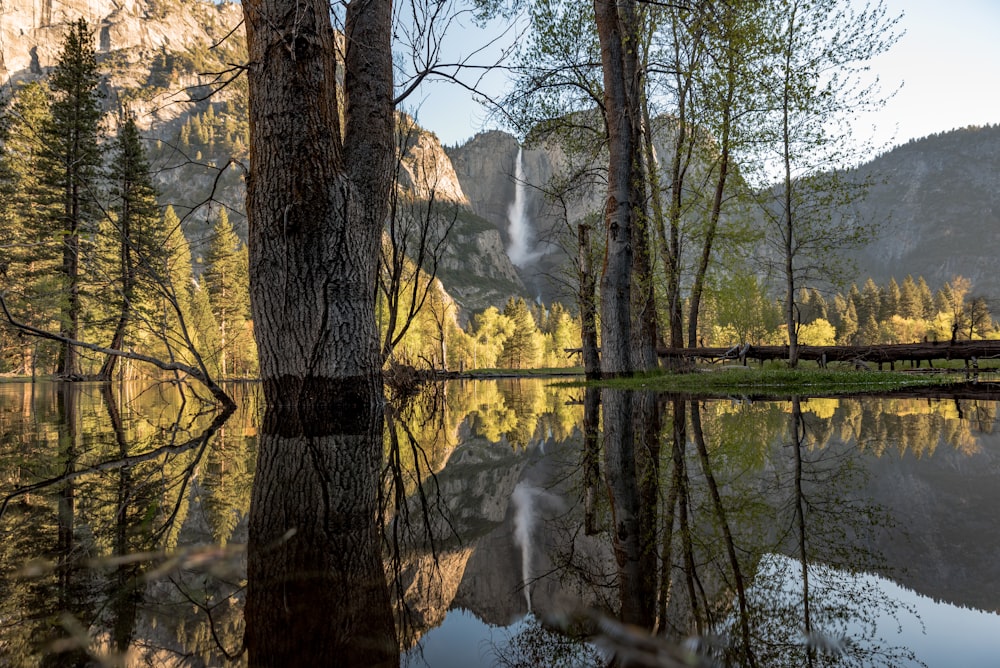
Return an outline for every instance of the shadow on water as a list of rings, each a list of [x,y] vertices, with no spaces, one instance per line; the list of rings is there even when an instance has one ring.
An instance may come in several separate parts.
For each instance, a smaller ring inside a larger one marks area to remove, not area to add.
[[[992,611],[1000,594],[988,536],[1000,534],[992,514],[972,511],[1000,504],[996,401],[965,398],[879,398],[724,401],[626,391],[558,388],[534,381],[440,383],[404,405],[373,403],[263,409],[256,386],[234,388],[238,408],[221,414],[190,391],[174,385],[0,385],[0,663],[39,665],[286,665],[419,666],[520,665],[741,666],[923,665],[923,651],[904,626],[923,634],[922,603],[886,579],[953,605]]]

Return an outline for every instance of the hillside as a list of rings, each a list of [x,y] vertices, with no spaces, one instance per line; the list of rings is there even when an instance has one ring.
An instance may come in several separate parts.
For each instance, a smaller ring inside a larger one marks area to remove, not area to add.
[[[988,127],[960,129],[915,140],[889,151],[862,167],[862,171],[877,176],[879,181],[859,205],[859,211],[874,220],[886,220],[878,239],[857,255],[861,276],[870,275],[881,284],[891,276],[922,275],[935,290],[955,274],[970,278],[977,294],[1000,300],[1000,276],[997,272],[997,252],[1000,247],[1000,125]]]

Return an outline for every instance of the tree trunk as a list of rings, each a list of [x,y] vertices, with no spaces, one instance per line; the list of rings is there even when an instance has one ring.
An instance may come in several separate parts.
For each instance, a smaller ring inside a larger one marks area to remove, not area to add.
[[[269,405],[327,400],[340,395],[353,395],[362,404],[381,397],[381,368],[375,308],[380,233],[387,213],[393,154],[393,120],[390,0],[351,1],[346,10],[344,77],[346,108],[341,132],[336,73],[336,46],[327,3],[319,0],[249,0],[244,3],[249,59],[250,176],[247,190],[251,300],[265,399]]]
[[[587,379],[595,379],[599,377],[601,372],[601,365],[598,347],[596,312],[596,279],[591,261],[592,251],[589,233],[591,227],[581,222],[578,227],[579,273],[579,289],[578,300],[581,317],[581,343],[585,374]]]
[[[119,252],[119,266],[122,295],[122,305],[118,321],[109,347],[116,350],[123,349],[126,329],[131,318],[132,301],[134,297],[135,271],[131,256],[131,246],[133,242],[131,237],[130,214],[126,198],[121,223],[121,242]],[[119,356],[108,354],[97,376],[97,380],[111,381]]]
[[[632,192],[632,168],[634,155],[633,134],[629,110],[622,26],[618,10],[618,3],[613,0],[594,0],[595,17],[600,41],[604,86],[605,119],[607,130],[609,152],[608,193],[604,214],[607,239],[604,265],[601,278],[601,351],[602,374],[610,377],[630,374],[633,370],[631,362],[631,309],[632,225],[633,204],[630,200]]]
[[[720,142],[721,151],[718,164],[718,171],[708,225],[702,245],[702,251],[691,292],[688,323],[688,347],[698,347],[698,329],[701,301],[704,289],[705,281],[720,217],[729,171],[732,117],[736,83],[735,65],[736,57],[735,47],[730,47],[728,51],[728,62],[726,95],[724,103]]]

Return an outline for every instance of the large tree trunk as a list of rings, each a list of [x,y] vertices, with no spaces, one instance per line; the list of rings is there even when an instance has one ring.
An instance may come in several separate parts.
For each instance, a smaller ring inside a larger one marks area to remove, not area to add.
[[[608,193],[604,213],[607,238],[605,259],[601,280],[601,351],[602,373],[606,376],[626,375],[632,372],[631,355],[631,309],[632,231],[632,168],[634,155],[632,117],[628,109],[627,78],[622,25],[619,15],[618,3],[613,0],[594,0],[595,17],[600,41],[604,84],[604,98],[609,152]]]
[[[346,13],[344,76],[346,107],[342,133],[336,75],[336,45],[327,2],[319,0],[249,0],[244,3],[249,56],[250,173],[247,196],[252,311],[267,404],[323,401],[339,395],[353,396],[362,404],[381,397],[381,368],[374,307],[380,234],[387,211],[393,153],[393,121],[390,0],[350,1]]]
[[[586,378],[591,379],[599,378],[601,371],[598,347],[596,308],[596,279],[593,268],[589,226],[581,222],[578,227],[579,273],[579,284],[578,303],[580,310],[581,324],[582,354]]]

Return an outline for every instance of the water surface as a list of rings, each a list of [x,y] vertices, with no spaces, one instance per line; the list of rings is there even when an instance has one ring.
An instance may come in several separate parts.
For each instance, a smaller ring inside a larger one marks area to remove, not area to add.
[[[195,394],[170,385],[0,384],[0,663],[16,665],[259,665],[291,646],[304,657],[351,657],[356,666],[603,665],[613,655],[640,663],[651,655],[681,656],[697,646],[708,665],[989,666],[1000,652],[1000,519],[1000,450],[995,399],[913,398],[698,400],[606,390],[602,397],[533,380],[457,382],[433,387],[415,401],[364,420],[293,434],[286,419],[265,425],[257,386],[232,387],[240,409],[225,417]]]

